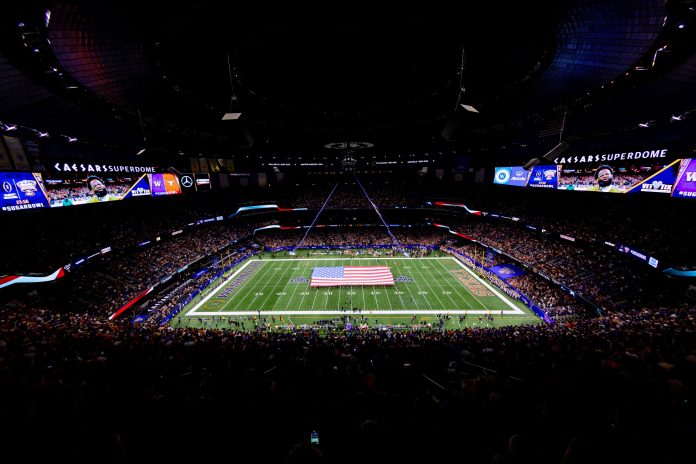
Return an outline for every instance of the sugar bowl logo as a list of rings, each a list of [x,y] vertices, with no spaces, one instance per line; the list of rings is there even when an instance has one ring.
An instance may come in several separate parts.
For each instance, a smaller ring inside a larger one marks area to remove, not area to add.
[[[553,169],[547,169],[543,171],[544,178],[548,181],[553,180],[556,176],[556,174],[557,172],[555,168]]]
[[[26,196],[30,197],[35,196],[37,189],[37,182],[34,180],[22,180],[16,183],[16,184],[20,191]]]

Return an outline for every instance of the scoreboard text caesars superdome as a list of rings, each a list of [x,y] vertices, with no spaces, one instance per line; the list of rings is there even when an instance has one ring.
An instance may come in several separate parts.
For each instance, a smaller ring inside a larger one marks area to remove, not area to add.
[[[54,208],[123,200],[140,197],[177,195],[188,192],[210,190],[212,185],[210,174],[204,173],[195,173],[177,175],[170,173],[144,173],[140,170],[107,171],[101,171],[75,172],[56,171],[50,174],[26,172],[0,172],[0,211],[5,212],[45,208]]]
[[[678,198],[696,198],[696,158],[669,159],[667,149],[658,150],[627,152],[597,155],[556,157],[556,164],[538,165],[528,170],[521,166],[504,166],[495,168],[493,182],[496,184],[520,187],[631,194],[655,193]]]

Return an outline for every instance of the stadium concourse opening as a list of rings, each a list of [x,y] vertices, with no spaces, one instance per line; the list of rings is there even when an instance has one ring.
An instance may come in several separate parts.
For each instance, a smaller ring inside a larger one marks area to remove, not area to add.
[[[454,2],[444,9],[424,2],[414,8],[336,7],[335,11],[234,2],[154,2],[65,0],[5,2],[0,20],[0,394],[0,450],[11,463],[279,463],[674,464],[694,461],[696,366],[696,250],[693,221],[696,190],[696,3],[676,0],[571,0],[536,6],[523,2]]]

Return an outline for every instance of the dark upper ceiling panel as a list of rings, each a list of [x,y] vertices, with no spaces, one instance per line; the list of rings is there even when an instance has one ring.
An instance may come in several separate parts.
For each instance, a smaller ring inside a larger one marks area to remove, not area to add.
[[[125,144],[132,143],[138,139],[137,131],[124,121],[116,120],[112,116],[91,111],[69,98],[53,93],[18,69],[0,53],[0,120],[48,131],[54,135],[61,132],[68,135],[108,141],[119,140]]]
[[[53,5],[49,34],[54,53],[67,72],[91,92],[119,107],[144,109],[148,117],[185,128],[206,127],[213,130],[222,113],[230,110],[231,86],[250,126],[261,132],[332,133],[393,130],[432,129],[433,122],[442,122],[455,108],[461,84],[479,102],[495,96],[533,72],[553,46],[554,31],[566,2],[540,10],[515,1],[506,5],[482,3],[457,5],[446,9],[424,6],[414,9],[403,8],[383,13],[354,7],[325,13],[294,8],[288,11],[266,11],[259,7],[203,1],[181,6],[163,3],[70,1]]]
[[[182,4],[168,2],[63,0],[51,3],[50,49],[63,70],[102,105],[99,111],[46,87],[22,65],[32,57],[6,54],[13,63],[2,63],[4,114],[16,114],[37,102],[50,112],[32,117],[47,123],[60,112],[62,120],[56,124],[70,125],[73,118],[82,129],[107,116],[104,108],[127,117],[117,122],[139,133],[137,110],[141,111],[150,143],[175,146],[185,143],[202,150],[232,149],[244,143],[292,144],[300,141],[310,147],[339,140],[436,140],[460,102],[476,106],[482,113],[457,122],[458,143],[467,143],[471,134],[518,134],[525,137],[537,137],[538,128],[558,107],[621,76],[657,44],[669,6],[658,0],[574,0],[534,5],[523,2],[463,2],[443,8],[424,4],[413,10],[405,6],[385,13],[354,4],[325,11],[294,6],[271,10],[265,5],[205,0]],[[647,85],[644,98],[687,92],[692,77],[685,62],[681,76],[676,69]],[[242,111],[242,121],[226,123],[219,121],[224,111]],[[630,97],[641,86],[607,97],[607,101]],[[576,108],[568,121],[581,123],[582,112]],[[18,73],[33,84],[17,88]],[[98,125],[108,138],[108,123]],[[588,107],[588,115],[601,105]],[[127,141],[134,137],[117,135]]]
[[[558,26],[556,34],[556,47],[549,65],[541,75],[530,86],[526,92],[516,92],[492,106],[490,118],[500,120],[510,116],[521,117],[529,114],[546,111],[557,105],[567,103],[586,92],[600,87],[628,71],[652,46],[659,35],[666,15],[666,9],[662,0],[625,0],[608,2],[601,0],[578,0],[567,16]]]

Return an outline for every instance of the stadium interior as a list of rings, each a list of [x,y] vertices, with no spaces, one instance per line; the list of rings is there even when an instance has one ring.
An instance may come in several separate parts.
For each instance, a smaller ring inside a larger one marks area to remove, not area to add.
[[[460,462],[494,464],[692,463],[696,431],[696,0],[563,0],[548,4],[510,1],[384,6],[356,3],[325,6],[199,1],[27,0],[3,5],[0,26],[0,383],[2,394],[0,448],[9,462],[134,463],[171,462],[388,463]]]

